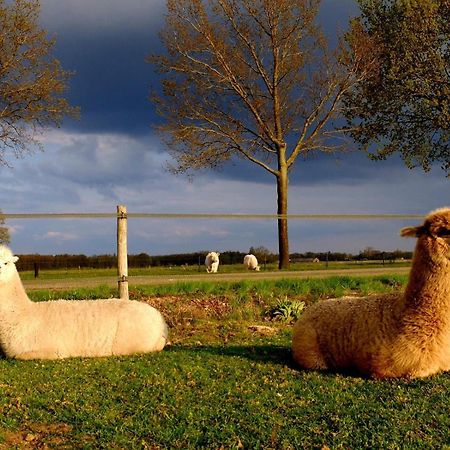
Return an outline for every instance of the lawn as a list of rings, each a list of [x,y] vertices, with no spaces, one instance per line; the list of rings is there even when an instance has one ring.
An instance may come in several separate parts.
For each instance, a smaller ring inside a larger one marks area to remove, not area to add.
[[[266,282],[156,286],[146,286],[130,291],[133,297],[159,307],[168,320],[171,330],[171,344],[161,353],[128,357],[29,362],[0,359],[0,448],[166,449],[206,448],[329,449],[389,449],[410,448],[437,449],[450,448],[450,375],[445,374],[422,380],[376,381],[336,374],[298,371],[292,364],[290,353],[292,315],[274,315],[285,302],[303,302],[307,305],[323,298],[341,295],[402,291],[406,277],[357,278],[336,277],[329,280],[288,281]],[[53,297],[53,293],[33,292],[37,301]],[[71,298],[82,298],[94,292],[63,293]]]

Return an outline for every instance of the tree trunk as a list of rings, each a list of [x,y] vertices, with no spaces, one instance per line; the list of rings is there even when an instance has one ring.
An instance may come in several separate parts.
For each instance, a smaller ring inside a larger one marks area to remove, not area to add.
[[[278,219],[278,230],[279,252],[279,269],[289,269],[289,252],[288,229],[288,221],[285,219]],[[288,208],[288,178],[287,167],[281,167],[279,176],[277,178],[277,214],[287,214]]]

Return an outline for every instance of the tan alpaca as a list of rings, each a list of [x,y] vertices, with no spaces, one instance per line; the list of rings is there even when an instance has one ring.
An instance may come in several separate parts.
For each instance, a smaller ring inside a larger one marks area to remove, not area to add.
[[[166,343],[168,331],[167,326],[159,311],[146,304],[133,301],[118,299],[71,301],[64,300],[41,302],[31,302],[24,289],[14,263],[18,260],[6,246],[0,246],[0,352],[7,357],[22,359],[56,359],[70,357],[92,357],[161,351]]]
[[[450,370],[450,208],[443,208],[429,213],[422,226],[403,228],[401,236],[418,237],[408,284],[403,295],[387,295],[348,299],[326,300],[308,308],[294,326],[292,347],[293,357],[299,366],[306,369],[353,371],[373,378],[406,377],[424,377],[440,372]]]

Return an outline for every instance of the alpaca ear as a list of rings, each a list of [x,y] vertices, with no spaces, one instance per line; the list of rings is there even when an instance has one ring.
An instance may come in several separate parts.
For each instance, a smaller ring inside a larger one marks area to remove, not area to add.
[[[18,261],[19,259],[19,257],[17,256],[13,256],[12,261],[14,263]]]
[[[422,234],[424,230],[423,226],[419,226],[415,227],[406,227],[402,229],[401,228],[400,235],[403,237],[418,237]]]

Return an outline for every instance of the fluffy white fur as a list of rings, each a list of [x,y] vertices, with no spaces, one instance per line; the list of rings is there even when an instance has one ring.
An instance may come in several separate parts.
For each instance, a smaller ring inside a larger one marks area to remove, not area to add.
[[[243,262],[244,265],[247,269],[251,270],[258,271],[260,270],[256,256],[255,256],[252,254],[247,254],[249,255],[245,255]]]
[[[450,370],[450,208],[443,208],[428,214],[422,226],[405,228],[401,232],[402,236],[418,237],[408,284],[404,294],[375,296],[362,298],[326,300],[308,308],[294,326],[292,347],[293,357],[300,367],[308,369],[323,369],[354,371],[375,378],[406,377],[424,377],[440,372]]]
[[[71,301],[64,300],[41,302],[31,302],[24,289],[14,263],[18,260],[6,246],[0,246],[0,349],[6,357],[21,359],[57,359],[71,357],[95,357],[160,351],[164,348],[168,335],[168,328],[160,312],[146,304],[134,301],[118,299]]]
[[[218,252],[211,252],[206,255],[205,261],[206,271],[209,273],[216,273],[218,270],[220,253]]]

